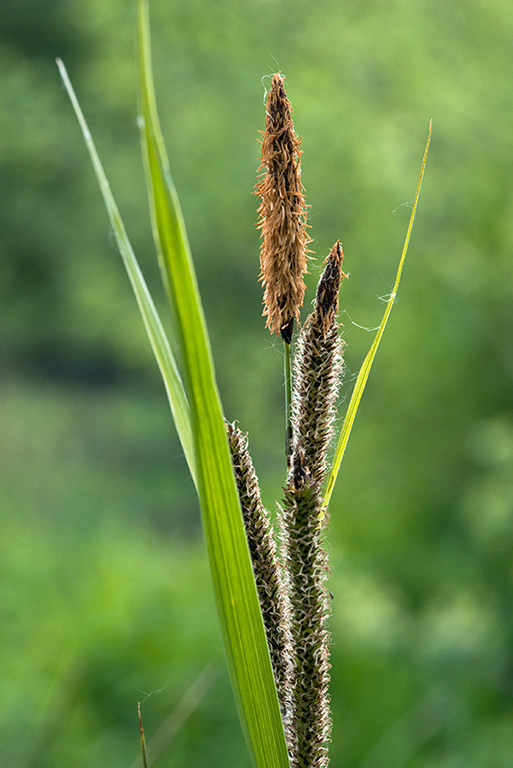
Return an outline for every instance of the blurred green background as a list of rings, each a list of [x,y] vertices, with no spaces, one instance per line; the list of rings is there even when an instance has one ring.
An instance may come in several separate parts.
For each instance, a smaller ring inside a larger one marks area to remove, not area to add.
[[[303,138],[303,173],[317,258],[308,279],[310,302],[320,264],[340,236],[346,253],[341,301],[346,347],[345,403],[390,291],[408,220],[430,117],[435,126],[424,186],[401,289],[352,436],[332,504],[331,532],[334,729],[331,756],[334,768],[503,768],[513,760],[513,91],[513,11],[509,0],[425,1],[237,0],[151,2],[157,92],[174,175],[186,217],[209,325],[226,415],[248,430],[267,505],[272,507],[283,483],[282,347],[263,330],[254,188],[268,77],[278,69],[286,75],[297,131]],[[163,725],[161,766],[249,766],[225,670],[194,490],[178,445],[163,390],[70,105],[62,89],[54,59],[65,59],[145,273],[165,312],[151,239],[136,126],[135,2],[126,0],[26,0],[2,6],[0,26],[0,360],[1,436],[0,449],[0,767],[131,766],[138,755],[137,701],[141,699],[148,740]]]

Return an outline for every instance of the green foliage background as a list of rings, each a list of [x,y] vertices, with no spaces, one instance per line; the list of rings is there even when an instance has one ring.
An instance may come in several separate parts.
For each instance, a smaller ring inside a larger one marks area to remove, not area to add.
[[[268,74],[284,71],[298,131],[303,137],[303,172],[317,257],[308,280],[311,299],[319,266],[339,236],[346,254],[341,301],[347,364],[345,399],[381,317],[401,249],[430,117],[434,131],[420,206],[401,289],[360,410],[332,503],[330,538],[333,600],[333,766],[361,768],[499,768],[510,765],[513,748],[513,311],[513,93],[511,89],[513,13],[507,0],[456,2],[336,2],[156,0],[151,4],[156,85],[174,177],[184,209],[211,334],[226,415],[248,430],[268,505],[279,496],[283,478],[282,348],[264,332],[261,310],[254,186]],[[135,4],[120,0],[26,1],[3,8],[0,29],[0,292],[1,298],[0,589],[0,763],[18,768],[131,764],[138,754],[136,702],[152,691],[142,708],[149,740],[209,664],[210,686],[159,762],[169,767],[249,764],[229,688],[214,610],[195,494],[175,436],[163,391],[71,109],[61,87],[53,58],[62,56],[72,77],[147,278],[159,295],[136,123]]]

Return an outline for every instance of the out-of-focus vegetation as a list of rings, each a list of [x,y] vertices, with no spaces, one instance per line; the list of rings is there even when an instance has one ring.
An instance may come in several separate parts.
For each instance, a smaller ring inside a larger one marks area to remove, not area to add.
[[[419,210],[401,289],[350,442],[332,504],[333,765],[360,768],[499,768],[510,765],[513,748],[513,92],[511,88],[513,12],[505,0],[459,2],[317,3],[259,0],[249,4],[154,0],[152,8],[155,68],[162,121],[197,265],[226,414],[247,429],[268,503],[280,494],[283,434],[280,347],[267,336],[261,317],[254,185],[267,74],[284,71],[298,131],[303,137],[303,172],[317,257],[308,285],[313,292],[317,270],[335,239],[342,237],[350,279],[342,287],[347,393],[378,324],[399,256],[430,117],[435,128]],[[196,503],[156,370],[73,115],[60,85],[54,57],[64,58],[93,130],[140,261],[158,293],[159,279],[151,244],[136,123],[135,6],[124,1],[25,2],[4,8],[0,28],[0,185],[1,401],[0,764],[19,768],[132,764],[138,753],[137,701],[154,692],[142,705],[148,740],[174,711],[211,661],[201,701],[160,760],[167,766],[246,765],[247,759],[224,667]]]

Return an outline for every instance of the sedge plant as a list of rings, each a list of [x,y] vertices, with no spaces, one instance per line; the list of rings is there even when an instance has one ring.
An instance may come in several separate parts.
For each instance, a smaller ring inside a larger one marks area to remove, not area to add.
[[[278,502],[277,531],[273,527],[270,513],[263,504],[246,434],[223,416],[209,341],[186,231],[158,120],[151,64],[148,0],[138,0],[139,123],[154,241],[173,322],[172,335],[167,336],[135,256],[90,133],[63,63],[58,59],[59,69],[78,119],[102,193],[107,211],[165,386],[176,428],[198,493],[218,613],[234,695],[251,757],[256,768],[326,768],[331,725],[329,698],[329,594],[326,589],[328,565],[324,541],[329,518],[328,507],[347,442],[379,343],[395,300],[413,224],[430,140],[430,128],[406,237],[394,285],[375,339],[358,375],[332,456],[328,451],[336,435],[337,398],[343,370],[343,345],[337,320],[343,253],[339,240],[328,254],[319,280],[313,310],[300,326],[300,313],[304,298],[309,238],[300,162],[301,152],[281,74],[274,75],[268,95],[262,145],[261,174],[256,187],[262,240],[260,278],[264,287],[264,313],[269,331],[283,337],[285,368],[285,472],[283,498]]]

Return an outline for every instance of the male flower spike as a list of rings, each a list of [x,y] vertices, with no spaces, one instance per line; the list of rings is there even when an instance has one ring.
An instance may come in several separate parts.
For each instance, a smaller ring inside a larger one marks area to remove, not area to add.
[[[301,182],[300,155],[300,140],[295,134],[291,116],[291,106],[284,89],[284,78],[279,74],[275,74],[267,97],[265,130],[263,134],[261,161],[262,176],[256,187],[256,194],[262,198],[258,209],[262,240],[260,257],[261,269],[260,279],[264,286],[264,314],[267,318],[267,326],[271,333],[281,334],[285,342],[291,344],[294,320],[298,321],[306,287],[303,278],[306,268],[308,243],[304,189]]]

